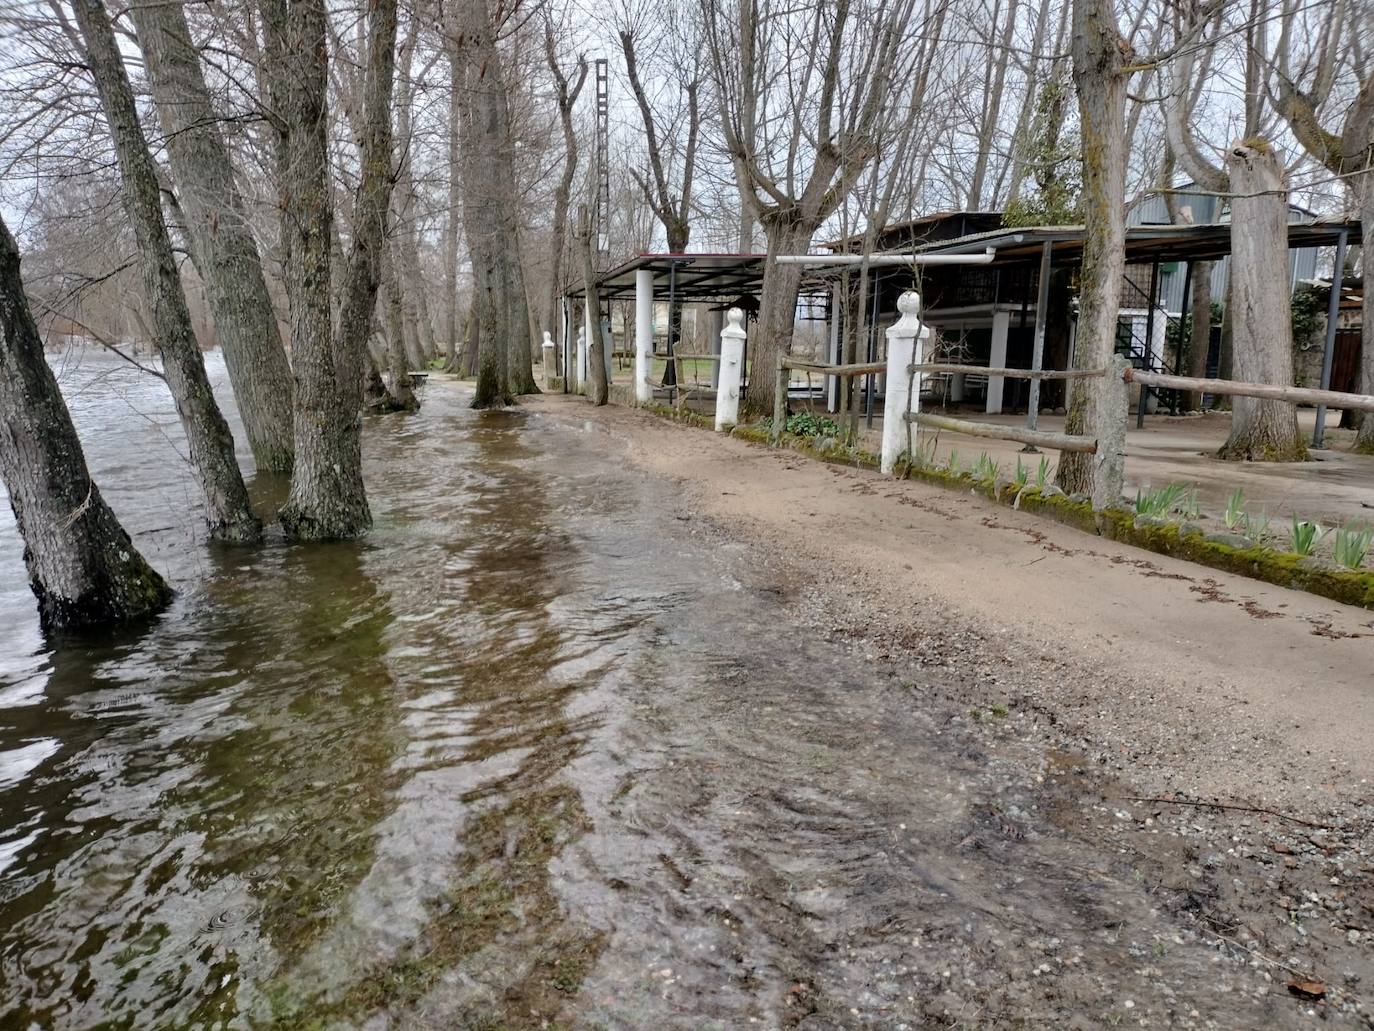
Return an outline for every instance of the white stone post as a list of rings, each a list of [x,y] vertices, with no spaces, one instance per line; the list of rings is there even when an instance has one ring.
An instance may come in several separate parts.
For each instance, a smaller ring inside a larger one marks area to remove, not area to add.
[[[738,419],[744,347],[747,333],[742,325],[743,313],[740,308],[731,308],[728,314],[728,325],[721,331],[721,355],[719,381],[716,401],[715,430],[719,432],[733,427],[738,423]]]
[[[601,327],[603,346],[603,362],[608,386],[613,382],[614,349],[614,337],[609,318],[602,320]]]
[[[992,322],[989,367],[1005,368],[1007,361],[1007,351],[1010,316],[1009,311],[994,311]],[[988,376],[985,409],[987,414],[1000,414],[1003,406],[1004,378],[997,376]]]
[[[588,380],[587,333],[585,325],[578,329],[576,349],[576,392],[584,393]]]
[[[827,361],[831,364],[841,364],[841,325],[843,306],[843,296],[839,283],[832,285],[829,313],[828,330]],[[825,382],[826,409],[830,413],[839,413],[840,385],[841,381],[839,377],[827,376]]]
[[[599,331],[599,319],[594,322],[592,309],[588,305],[584,304],[583,334],[581,339],[579,353],[579,381],[585,394],[586,387],[590,384],[590,347],[594,338],[593,334]]]
[[[638,269],[635,274],[635,339],[634,396],[637,404],[648,404],[654,399],[649,379],[651,373],[654,333],[653,272],[647,269]]]
[[[546,389],[550,388],[551,381],[554,377],[555,352],[556,346],[549,331],[544,330],[541,348],[541,359],[543,371],[544,385]]]
[[[930,331],[920,323],[921,302],[919,293],[906,290],[898,300],[899,320],[887,330],[886,391],[880,459],[880,473],[890,474],[910,438],[906,416],[919,410],[920,376],[909,375],[908,367],[917,362],[924,349],[924,339]]]

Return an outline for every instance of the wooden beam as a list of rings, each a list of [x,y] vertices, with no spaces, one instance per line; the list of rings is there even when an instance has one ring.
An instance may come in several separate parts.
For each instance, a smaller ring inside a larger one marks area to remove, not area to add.
[[[981,367],[947,363],[925,363],[910,366],[908,371],[924,374],[939,373],[966,374],[970,373],[990,376],[1034,380],[1065,380],[1104,377],[1107,369],[1075,370],[1039,370]]]
[[[1134,382],[1149,386],[1221,395],[1242,396],[1281,401],[1319,405],[1345,410],[1350,409],[1374,411],[1374,396],[1315,389],[1269,385],[1237,381],[1186,377],[1148,372],[1127,368],[1124,377],[1125,382]]]
[[[924,413],[914,413],[907,416],[908,420],[922,427],[935,428],[977,437],[1007,440],[1061,451],[1085,453],[1096,453],[1098,443],[1094,438],[1004,425],[971,421]]]

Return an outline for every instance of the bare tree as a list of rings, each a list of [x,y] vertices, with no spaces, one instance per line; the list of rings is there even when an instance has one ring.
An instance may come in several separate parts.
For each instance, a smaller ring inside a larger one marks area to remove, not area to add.
[[[396,0],[374,0],[369,10],[366,76],[360,137],[360,178],[354,209],[352,246],[342,287],[337,335],[331,320],[331,225],[333,216],[326,137],[327,33],[323,9],[313,0],[263,0],[269,106],[278,129],[282,221],[296,382],[295,440],[296,458],[290,496],[281,513],[282,526],[292,537],[315,540],[349,538],[364,533],[371,523],[361,469],[360,411],[365,349],[373,317],[392,186],[391,107],[394,73],[396,24]]]
[[[518,243],[519,219],[512,188],[516,180],[509,104],[494,26],[486,0],[460,0],[457,22],[460,38],[452,42],[460,54],[464,100],[460,122],[463,132],[461,165],[466,233],[472,263],[479,349],[474,407],[498,407],[512,403],[515,394],[537,391],[532,378],[527,308]],[[528,383],[512,381],[522,368]]]
[[[0,217],[0,370],[0,471],[25,545],[24,558],[43,628],[48,631],[86,629],[137,620],[162,609],[173,593],[159,574],[150,567],[105,502],[88,471],[81,444],[44,353],[42,341],[24,295],[18,246]]]
[[[1166,79],[1165,115],[1170,150],[1200,189],[1231,196],[1231,254],[1227,306],[1232,328],[1234,374],[1239,380],[1288,386],[1293,376],[1287,245],[1287,192],[1283,164],[1274,146],[1260,135],[1260,94],[1246,95],[1246,137],[1229,146],[1221,169],[1206,158],[1190,127],[1189,99],[1197,95],[1192,83],[1200,44],[1183,47]],[[1290,462],[1303,457],[1307,451],[1298,430],[1295,406],[1286,402],[1235,397],[1230,435],[1218,453],[1223,458]],[[1180,31],[1195,36],[1214,18],[1212,8],[1196,8]]]
[[[552,331],[556,318],[555,309],[563,284],[563,261],[568,248],[568,214],[572,188],[579,161],[578,139],[572,113],[586,80],[588,68],[585,56],[579,55],[575,71],[571,77],[560,66],[552,24],[546,22],[544,29],[545,58],[553,81],[564,150],[563,163],[559,181],[555,191],[551,248],[552,254],[552,267],[544,314],[544,326]]]
[[[1124,269],[1126,144],[1124,123],[1130,47],[1120,32],[1113,0],[1072,0],[1072,63],[1080,117],[1083,154],[1083,201],[1085,227],[1074,365],[1083,368],[1106,367],[1114,351]],[[1066,432],[1091,434],[1111,418],[1107,391],[1113,386],[1098,380],[1078,380],[1070,391]],[[1068,492],[1100,490],[1096,456],[1064,453],[1056,473],[1059,486]]]
[[[192,465],[206,501],[206,516],[212,538],[243,542],[259,540],[262,526],[251,510],[247,492],[235,455],[232,435],[213,396],[193,328],[161,206],[157,171],[139,124],[134,97],[103,0],[77,0],[73,8],[86,50],[88,63],[113,140],[121,175],[123,199],[137,238],[145,295],[153,317],[154,340],[164,360],[164,375],[176,403],[178,414],[187,438]]]
[[[191,237],[248,444],[260,469],[289,472],[292,465],[291,374],[244,204],[182,6],[160,0],[140,0],[130,7],[177,186],[176,195]]]
[[[733,13],[726,11],[726,0],[703,0],[713,75],[720,102],[722,131],[733,162],[749,187],[768,245],[755,338],[751,342],[751,363],[755,369],[769,369],[790,344],[801,277],[800,266],[775,262],[776,256],[806,252],[817,229],[835,212],[862,172],[878,155],[877,143],[884,121],[893,114],[892,96],[911,64],[904,38],[915,0],[876,0],[856,19],[851,0],[805,4],[786,10],[773,10],[767,0],[736,0]],[[741,80],[745,64],[763,81],[775,77],[787,84],[786,112],[777,119],[762,119],[752,139],[745,135],[749,84]],[[756,411],[771,411],[776,377],[766,374],[749,376],[745,405]],[[734,50],[735,41],[751,42],[751,52],[743,63]],[[766,38],[759,31],[765,20],[771,22]],[[724,27],[733,25],[736,33],[732,42]]]
[[[1334,175],[1346,179],[1363,227],[1365,282],[1371,280],[1369,256],[1374,238],[1374,53],[1356,41],[1368,41],[1374,33],[1374,11],[1368,4],[1336,2],[1305,10],[1291,0],[1282,0],[1280,35],[1270,67],[1272,71],[1270,90],[1274,105],[1306,152]],[[1374,306],[1367,299],[1362,311],[1362,354],[1359,390],[1374,393]],[[1374,420],[1361,413],[1350,413],[1359,428],[1355,450],[1374,455]],[[1296,39],[1305,32],[1315,43],[1304,62],[1295,61]],[[1345,91],[1336,88],[1343,71],[1349,76]],[[1341,271],[1336,270],[1332,289],[1339,289]],[[1307,23],[1306,18],[1319,18],[1315,26]]]
[[[599,281],[594,268],[595,239],[587,209],[584,205],[580,213],[577,241],[581,263],[588,317],[585,321],[591,326],[591,339],[586,341],[588,370],[590,389],[588,396],[594,405],[603,406],[608,403],[609,395],[602,325],[602,304],[599,291]]]

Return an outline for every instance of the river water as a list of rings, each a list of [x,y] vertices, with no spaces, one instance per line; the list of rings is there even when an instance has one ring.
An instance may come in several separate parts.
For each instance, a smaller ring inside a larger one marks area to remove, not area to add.
[[[54,360],[102,490],[150,559],[180,590],[171,610],[143,632],[51,649],[39,634],[7,505],[0,528],[0,1027],[884,1027],[1106,1019],[1187,1013],[1192,986],[1225,992],[1214,952],[1186,937],[1142,890],[1135,859],[1076,840],[1043,795],[1058,758],[1017,743],[997,744],[899,670],[799,627],[788,604],[791,575],[691,518],[670,483],[633,472],[618,441],[572,414],[472,413],[458,384],[431,383],[421,413],[368,422],[365,460],[376,529],[361,543],[233,549],[204,542],[174,416],[160,383],[98,354]],[[1276,1002],[1238,983],[1216,1009],[1229,1027],[1271,1024]],[[280,500],[281,484],[255,477],[251,489],[264,508]]]

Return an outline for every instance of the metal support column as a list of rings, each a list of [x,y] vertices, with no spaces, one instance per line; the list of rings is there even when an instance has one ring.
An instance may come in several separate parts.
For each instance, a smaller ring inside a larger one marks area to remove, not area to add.
[[[1328,310],[1321,381],[1321,390],[1329,390],[1334,356],[1334,347],[1348,231],[1343,228],[1339,230]],[[1325,449],[1324,436],[1326,412],[1326,405],[1318,405],[1316,409],[1316,420],[1311,448]],[[1374,341],[1365,341],[1363,347],[1374,347]],[[1367,295],[1364,303],[1370,303]]]
[[[1159,261],[1154,261],[1151,267],[1151,277],[1147,311],[1144,349],[1146,366],[1146,371],[1155,371],[1152,349],[1156,300],[1158,289]],[[1143,427],[1149,388],[1142,385],[1137,402],[1137,416],[1136,425],[1138,429]]]
[[[1048,311],[1048,300],[1052,250],[1053,244],[1047,240],[1042,245],[1037,288],[1037,307],[1034,330],[1031,368],[1035,371],[1042,370]],[[1041,381],[1033,378],[1030,382],[1026,428],[1033,430],[1037,428]],[[1023,450],[1034,454],[1038,449],[1028,444]]]

